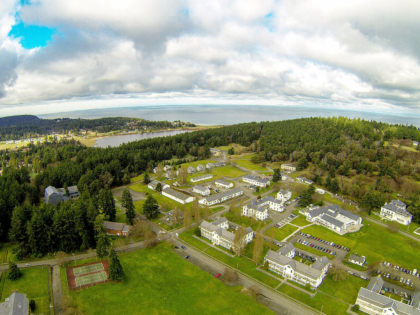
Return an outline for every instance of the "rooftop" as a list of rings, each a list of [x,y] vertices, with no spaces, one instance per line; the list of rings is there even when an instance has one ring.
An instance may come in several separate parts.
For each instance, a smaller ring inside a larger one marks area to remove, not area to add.
[[[166,188],[162,191],[177,198],[184,201],[191,197],[193,196],[187,195],[185,194],[173,189],[169,188]]]
[[[206,197],[207,202],[210,202],[227,197],[234,194],[238,193],[241,191],[243,192],[242,188],[238,187],[239,188],[236,188],[229,190],[228,191]]]

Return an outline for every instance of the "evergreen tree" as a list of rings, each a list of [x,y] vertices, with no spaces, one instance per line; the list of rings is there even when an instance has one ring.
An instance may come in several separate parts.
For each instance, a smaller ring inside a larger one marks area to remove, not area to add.
[[[156,186],[156,191],[161,192],[162,190],[162,184],[159,182]]]
[[[280,181],[281,180],[281,176],[280,169],[276,168],[275,170],[274,168],[274,175],[273,173],[272,181],[276,183]]]
[[[108,257],[110,265],[109,266],[109,279],[112,280],[116,280],[120,279],[124,276],[124,272],[119,260],[118,256],[117,254],[113,248],[112,247],[110,251]]]
[[[9,264],[8,279],[13,280],[15,280],[21,277],[22,275],[21,271],[20,270],[15,263],[10,260],[9,259]]]
[[[159,210],[157,202],[154,197],[150,194],[147,194],[147,197],[144,203],[143,204],[143,214],[149,219],[153,218],[157,216],[159,211],[158,212],[158,208]]]
[[[98,257],[102,259],[103,258],[108,254],[107,250],[109,246],[110,243],[108,237],[105,233],[101,233],[98,237],[98,239],[96,249],[96,253]]]
[[[299,159],[297,163],[297,171],[300,171],[306,168],[307,168],[308,164],[308,162],[306,158],[307,157],[302,157],[304,158]]]
[[[105,216],[108,217],[108,220],[114,222],[116,218],[116,214],[115,201],[111,191],[108,187],[104,187],[106,188],[100,190],[99,195],[98,201],[100,209]]]
[[[329,170],[329,174],[331,178],[335,178],[336,173],[336,169],[335,166],[331,166]]]
[[[122,206],[126,211],[126,217],[129,224],[132,225],[135,217],[135,213],[134,206],[133,202],[132,197],[128,189],[129,188],[125,188],[123,192],[121,202]]]
[[[230,155],[234,155],[235,153],[235,151],[233,147],[230,147],[228,150],[228,154]]]

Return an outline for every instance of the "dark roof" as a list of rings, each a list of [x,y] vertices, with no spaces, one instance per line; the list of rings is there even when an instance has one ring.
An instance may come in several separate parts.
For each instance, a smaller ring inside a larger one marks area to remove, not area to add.
[[[196,185],[192,188],[198,190],[199,190],[203,192],[205,192],[209,190],[209,189],[204,187],[200,185]]]
[[[227,186],[231,185],[231,183],[223,180],[218,179],[220,180],[216,180],[215,183],[216,184],[227,185]]]
[[[108,230],[112,230],[121,231],[123,228],[125,224],[121,223],[107,221],[103,221],[103,223],[106,229]]]
[[[405,207],[404,207],[400,205],[402,204],[405,206],[406,206],[405,204],[399,201],[393,200],[392,202],[384,205],[383,208],[405,216],[412,216],[410,215],[412,214],[405,210]]]
[[[169,188],[167,188],[162,191],[184,201],[191,197],[193,196],[187,195],[176,190]]]
[[[236,188],[229,190],[225,192],[224,192],[214,195],[209,196],[206,198],[207,202],[213,201],[219,199],[230,196],[231,195],[235,194],[241,191],[243,192],[242,188]]]
[[[349,260],[352,260],[363,264],[366,260],[366,258],[362,257],[352,254],[351,254],[349,258]]]
[[[0,306],[0,315],[28,315],[29,313],[29,305],[28,300],[26,297],[26,295],[18,292],[14,292],[9,296],[10,297],[5,299],[5,302],[1,303]]]
[[[53,194],[58,194],[58,192],[55,187],[51,186],[48,186],[45,190],[45,191],[47,195],[47,196],[51,196]]]

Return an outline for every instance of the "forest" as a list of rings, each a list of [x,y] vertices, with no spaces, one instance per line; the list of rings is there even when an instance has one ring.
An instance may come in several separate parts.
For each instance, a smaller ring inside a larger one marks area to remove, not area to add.
[[[47,119],[43,119],[30,115],[23,115],[19,116],[13,116],[0,118],[0,141],[11,140],[28,139],[45,135],[50,135],[54,133],[67,135],[70,131],[73,135],[79,133],[80,130],[104,133],[121,130],[130,130],[145,127],[149,129],[175,128],[177,125],[167,121],[153,121],[137,118],[114,117],[110,118],[90,119],[73,119],[67,118]],[[194,124],[187,123],[183,124],[188,127],[194,127]]]
[[[67,252],[95,247],[94,219],[99,214],[94,209],[100,209],[112,221],[112,205],[109,199],[109,189],[130,182],[131,177],[152,170],[159,162],[181,160],[187,157],[202,159],[210,157],[210,147],[226,146],[232,143],[240,144],[256,154],[255,163],[288,162],[297,163],[298,167],[305,170],[319,184],[355,200],[365,209],[377,209],[386,201],[395,196],[397,191],[402,193],[400,198],[409,205],[409,211],[413,213],[413,221],[420,222],[420,193],[419,189],[420,155],[418,149],[407,150],[400,145],[402,140],[409,144],[420,139],[420,130],[413,126],[393,125],[371,121],[340,117],[336,118],[308,118],[275,122],[247,123],[159,138],[147,139],[125,144],[115,148],[88,148],[73,140],[52,141],[40,144],[29,144],[27,148],[19,151],[0,151],[0,161],[2,168],[0,179],[0,236],[2,242],[10,241],[25,245],[19,247],[22,255],[40,255],[59,250]],[[54,207],[40,204],[44,189],[49,185],[60,187],[76,185],[84,197]],[[43,232],[40,240],[35,239],[38,230]],[[17,236],[16,230],[25,231]],[[68,226],[63,223],[70,218]],[[48,225],[48,229],[39,228]]]

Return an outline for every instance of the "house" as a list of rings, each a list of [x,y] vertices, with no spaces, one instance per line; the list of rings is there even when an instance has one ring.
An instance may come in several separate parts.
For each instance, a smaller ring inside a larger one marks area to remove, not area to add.
[[[350,263],[356,264],[360,266],[363,266],[366,261],[365,255],[361,257],[353,254],[351,254],[348,260],[349,260]]]
[[[172,166],[168,165],[166,165],[163,167],[163,171],[168,172],[166,171],[172,170]]]
[[[316,188],[315,192],[322,195],[325,194],[325,190],[324,190],[320,188]]]
[[[71,199],[79,197],[79,192],[76,186],[69,186],[67,189],[67,193],[64,188],[60,188],[56,189],[56,188],[52,186],[48,186],[44,191],[44,201],[45,203],[49,203],[53,205],[55,205],[60,202],[64,202]]]
[[[419,146],[419,142],[417,141],[413,141],[413,146]]]
[[[361,217],[348,211],[342,209],[337,205],[332,205],[330,206],[318,207],[314,207],[305,211],[300,213],[305,214],[307,221],[317,223],[335,232],[340,234],[347,233],[349,228],[357,225],[361,225],[362,221]]]
[[[310,185],[314,183],[312,180],[305,178],[307,177],[300,176],[296,178],[297,180],[305,183]]]
[[[190,166],[187,168],[187,172],[190,174],[192,174],[196,173],[196,169],[194,167]]]
[[[257,177],[251,175],[247,175],[243,177],[243,181],[252,185],[254,185],[260,187],[265,187],[270,186],[270,181],[267,179],[261,179]]]
[[[398,222],[405,225],[409,225],[412,221],[412,214],[405,210],[407,208],[406,204],[399,200],[392,200],[391,202],[384,205],[381,209],[380,216],[385,219]]]
[[[214,167],[214,164],[209,162],[209,163],[206,164],[206,168],[210,170],[213,169],[214,169],[215,165]]]
[[[155,190],[156,190],[157,185],[160,183],[161,185],[161,189],[163,190],[170,187],[170,186],[164,183],[162,183],[156,180],[154,180],[150,182],[147,187],[150,189]]]
[[[153,173],[157,173],[157,167],[154,167],[153,172]]]
[[[220,162],[213,164],[216,166],[214,167],[219,167],[226,166],[226,163],[224,162]]]
[[[263,262],[268,263],[268,269],[282,276],[288,280],[296,282],[304,286],[308,284],[314,289],[318,287],[321,284],[327,273],[330,263],[327,257],[319,257],[314,264],[310,265],[305,264],[293,259],[295,255],[295,248],[290,242],[275,252],[271,250],[268,251]]]
[[[183,218],[183,211],[179,210],[175,211],[176,210],[172,210],[165,213],[165,219],[169,221],[171,224],[174,220],[174,217],[172,216],[176,215],[178,216],[177,220],[178,224]]]
[[[289,189],[286,190],[282,189],[277,193],[277,194],[276,198],[284,203],[291,199],[292,195],[292,191]]]
[[[30,314],[29,302],[25,294],[23,294],[18,292],[14,292],[2,303],[0,303],[0,315],[26,315]]]
[[[213,175],[211,174],[207,174],[200,176],[191,178],[190,181],[193,182],[197,182],[213,178]]]
[[[226,189],[233,188],[233,183],[222,180],[216,180],[215,183],[216,186],[226,188]]]
[[[203,172],[207,169],[206,168],[205,166],[200,164],[200,165],[197,166],[197,171],[199,172]]]
[[[243,191],[242,188],[237,188],[230,190],[214,195],[209,196],[199,201],[200,204],[207,205],[211,205],[220,203],[233,198],[237,196],[243,195]]]
[[[213,155],[219,155],[222,151],[218,149],[214,148],[210,148],[210,153]]]
[[[264,220],[268,218],[268,208],[275,211],[280,212],[284,211],[283,202],[274,198],[273,196],[268,196],[261,199],[254,199],[250,204],[243,206],[242,211],[242,216],[253,217],[259,220]]]
[[[196,198],[190,195],[187,195],[179,191],[170,188],[166,188],[162,191],[162,195],[163,195],[182,204],[186,204],[191,202]]]
[[[197,185],[193,187],[193,192],[197,193],[203,196],[207,196],[210,195],[210,189],[206,187],[199,185]]]
[[[229,222],[226,218],[222,218],[211,223],[210,222],[203,220],[200,226],[201,232],[201,236],[206,238],[210,240],[214,245],[218,245],[223,247],[229,250],[231,250],[233,246],[235,237],[235,233],[228,231],[229,226]],[[254,234],[253,229],[247,226],[243,242],[248,243],[252,241]]]
[[[175,177],[176,173],[174,171],[170,170],[166,172],[164,176],[169,180],[174,180],[176,176]]]
[[[297,170],[296,166],[295,166],[291,164],[282,164],[281,167],[282,170],[290,171],[291,172],[295,172]]]
[[[393,299],[387,296],[381,294],[381,293],[386,282],[379,276],[377,277],[373,277],[366,288],[362,287],[360,289],[356,300],[356,304],[359,305],[361,311],[373,315],[379,314],[392,315],[420,315],[419,302],[420,299],[419,292],[415,293],[411,303],[407,304]]]
[[[107,221],[103,221],[103,223],[105,227],[105,233],[112,235],[123,236],[128,236],[129,234],[129,232],[130,226],[127,225],[123,223],[111,222]]]

